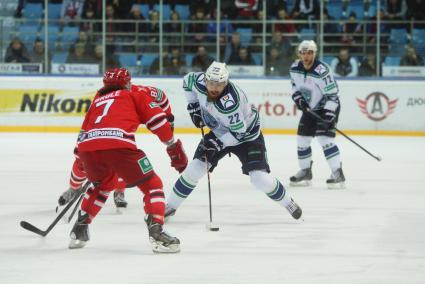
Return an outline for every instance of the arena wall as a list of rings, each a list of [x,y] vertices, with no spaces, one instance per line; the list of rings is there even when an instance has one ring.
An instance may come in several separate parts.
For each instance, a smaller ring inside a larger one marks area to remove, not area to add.
[[[78,132],[84,115],[96,90],[101,87],[101,79],[97,77],[37,77],[5,76],[0,78],[0,132]],[[349,134],[382,135],[402,135],[425,136],[425,80],[338,80],[342,107],[338,128]],[[291,99],[291,85],[289,79],[235,79],[234,81],[244,89],[251,103],[258,107],[261,113],[264,132],[270,134],[291,134],[296,133],[296,128],[300,113],[295,107]],[[134,78],[133,83],[138,84],[155,86],[164,90],[169,98],[176,118],[175,122],[176,132],[183,133],[192,133],[198,131],[193,127],[186,109],[185,97],[182,91],[182,78],[156,78]]]

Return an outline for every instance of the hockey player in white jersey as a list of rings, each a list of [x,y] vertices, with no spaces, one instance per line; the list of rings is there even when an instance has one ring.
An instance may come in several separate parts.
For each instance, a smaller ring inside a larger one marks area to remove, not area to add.
[[[298,158],[300,169],[296,175],[290,177],[290,185],[310,185],[312,178],[312,151],[310,145],[313,137],[316,137],[322,148],[328,163],[331,170],[331,177],[326,181],[329,188],[344,188],[345,178],[341,167],[340,154],[339,150],[335,142],[335,126],[338,120],[340,109],[340,103],[338,95],[338,87],[331,70],[327,64],[322,62],[316,58],[317,46],[313,40],[304,40],[299,45],[298,50],[300,59],[295,61],[290,68],[290,74],[293,94],[292,98],[298,109],[303,111],[298,127],[297,134]],[[321,119],[315,117],[309,112],[315,112]]]
[[[199,181],[207,172],[207,161],[210,173],[216,167],[220,159],[231,153],[237,156],[241,162],[243,174],[249,175],[251,183],[259,190],[265,193],[268,197],[287,209],[293,218],[298,219],[302,216],[302,210],[294,201],[279,180],[270,175],[270,169],[266,156],[266,149],[264,139],[261,131],[259,114],[256,108],[250,105],[244,91],[228,80],[229,74],[226,64],[214,61],[205,72],[191,72],[184,77],[183,88],[188,102],[187,109],[195,126],[199,128],[206,126],[211,130],[199,144],[192,160],[176,182],[167,199],[165,218],[174,215],[179,206],[190,194],[197,185]]]

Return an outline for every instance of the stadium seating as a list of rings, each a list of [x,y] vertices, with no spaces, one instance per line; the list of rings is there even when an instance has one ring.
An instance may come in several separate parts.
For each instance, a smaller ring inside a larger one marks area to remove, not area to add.
[[[132,53],[122,53],[124,54],[119,54],[119,60],[121,65],[124,66],[136,66],[137,64],[137,55]]]
[[[252,56],[254,60],[256,66],[257,65],[262,65],[263,58],[262,57],[262,53],[252,53]]]
[[[389,66],[399,66],[400,64],[400,59],[402,59],[398,56],[387,56],[384,61],[384,65]]]
[[[364,5],[363,1],[350,1],[350,3],[347,8],[347,19],[351,12],[354,12],[355,14],[357,19],[362,20],[363,20],[364,16]]]
[[[41,3],[28,3],[24,6],[23,13],[23,17],[28,20],[37,20],[41,18],[43,14],[43,8]]]
[[[171,9],[170,5],[166,4],[164,4],[163,7],[163,15],[162,19],[165,20],[169,20],[170,18],[171,13]],[[159,13],[160,11],[160,5],[156,4],[155,4],[153,8],[153,9],[158,11]]]
[[[241,44],[245,46],[249,44],[251,42],[252,38],[252,29],[250,28],[237,28],[236,31],[240,33],[241,40]]]
[[[141,58],[141,65],[142,67],[147,68],[151,66],[153,61],[158,57],[158,54],[156,53],[144,53]]]
[[[65,63],[67,58],[68,54],[67,52],[55,52],[53,55],[52,59],[52,63]]]
[[[190,15],[190,12],[189,5],[176,4],[175,6],[175,10],[179,15],[181,20],[185,20],[189,19]]]
[[[48,6],[48,17],[49,21],[54,20],[52,21],[56,21],[60,19],[60,14],[62,6],[62,4],[57,4],[49,3]]]
[[[55,49],[58,42],[59,36],[59,26],[55,25],[49,25],[47,31],[48,47],[50,50]],[[42,26],[40,33],[40,37],[44,42],[45,40],[45,26]]]
[[[37,38],[38,32],[38,26],[34,25],[24,25],[19,27],[18,32],[19,32],[18,36],[25,45],[27,48],[31,49],[32,45],[33,45],[36,38]]]
[[[342,10],[342,5],[341,1],[329,1],[328,5],[326,7],[328,11],[328,15],[332,17],[337,20],[338,20],[341,18],[343,9]]]
[[[302,40],[315,40],[315,30],[310,28],[303,28],[300,30],[299,39]]]

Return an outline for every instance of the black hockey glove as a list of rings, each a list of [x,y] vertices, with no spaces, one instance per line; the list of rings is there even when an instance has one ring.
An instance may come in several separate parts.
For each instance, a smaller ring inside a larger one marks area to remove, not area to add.
[[[191,117],[193,124],[198,128],[205,126],[205,125],[202,119],[201,111],[200,106],[198,102],[194,103],[189,103],[187,107],[187,109]]]
[[[304,112],[309,108],[309,106],[307,102],[304,97],[303,97],[301,92],[297,91],[292,95],[292,98],[298,109]]]
[[[204,139],[201,144],[202,149],[207,157],[208,161],[212,161],[218,152],[220,152],[224,147],[223,143],[216,137],[205,137],[205,141]]]
[[[335,120],[336,116],[335,112],[331,111],[332,110],[322,109],[319,114],[322,120],[318,121],[318,124],[322,126],[324,130],[329,130],[334,128],[335,126]]]

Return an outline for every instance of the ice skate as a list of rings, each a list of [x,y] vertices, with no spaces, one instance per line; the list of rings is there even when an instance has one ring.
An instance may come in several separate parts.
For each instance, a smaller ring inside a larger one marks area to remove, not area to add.
[[[70,233],[71,240],[69,244],[69,249],[74,249],[83,248],[90,237],[89,238],[88,218],[88,214],[81,215],[81,211],[79,211],[78,216],[78,218],[72,229]]]
[[[176,209],[172,208],[167,205],[165,211],[164,218],[165,216],[165,221],[168,221],[170,217],[174,216],[176,212]]]
[[[173,237],[164,232],[161,224],[154,222],[151,215],[147,215],[145,218],[145,221],[147,224],[149,232],[149,239],[152,246],[153,252],[158,253],[175,253],[180,252],[180,240],[175,237]]]
[[[289,199],[285,207],[291,215],[293,218],[297,220],[301,218],[302,214],[302,210],[298,204],[291,198],[293,197],[288,197]]]
[[[114,202],[116,206],[116,210],[118,214],[122,214],[126,207],[127,207],[128,203],[126,202],[124,192],[116,192],[115,190],[114,195]]]
[[[345,187],[345,177],[343,173],[342,168],[338,168],[337,170],[332,173],[330,178],[326,180],[327,186],[328,184],[328,189],[344,189]]]
[[[296,175],[290,177],[290,186],[309,186],[311,185],[312,175],[312,168],[311,170],[312,164],[314,162],[311,162],[309,168],[299,170]]]

